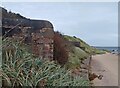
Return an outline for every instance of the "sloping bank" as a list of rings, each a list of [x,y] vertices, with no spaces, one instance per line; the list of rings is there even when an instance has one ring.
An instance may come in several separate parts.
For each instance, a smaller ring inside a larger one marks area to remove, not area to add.
[[[72,37],[73,36],[64,35],[64,38],[72,43],[69,48],[69,60],[67,64],[65,65],[68,67],[73,70],[74,74],[79,75],[80,75],[86,79],[89,80],[89,77],[88,76],[90,68],[89,69],[90,65],[90,55],[97,54],[102,54],[106,53],[106,51],[100,50],[93,47],[92,47],[82,40],[81,39],[74,36]]]
[[[73,36],[64,35],[64,38],[70,42],[72,43],[69,45],[69,62],[75,64],[72,66],[78,67],[76,66],[80,66],[81,62],[82,61],[86,59],[91,55],[96,54],[104,54],[105,52],[105,51],[97,49],[89,45],[85,42],[79,38],[78,38],[74,36],[72,37]]]

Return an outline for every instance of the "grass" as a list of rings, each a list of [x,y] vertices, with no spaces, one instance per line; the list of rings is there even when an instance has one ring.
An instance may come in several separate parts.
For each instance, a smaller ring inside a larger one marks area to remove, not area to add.
[[[68,68],[73,68],[80,67],[81,61],[87,58],[88,56],[88,54],[86,52],[79,48],[74,46],[71,53],[70,51],[69,54],[69,58],[67,64],[66,64]]]
[[[68,41],[80,42],[80,46],[83,47],[85,47],[85,52],[87,53],[91,53],[92,52],[92,48],[86,43],[82,40],[78,38],[66,35],[65,36],[64,35],[65,39],[70,40]]]
[[[105,51],[97,49],[93,47],[92,47],[85,42],[79,38],[73,37],[66,35],[64,35],[64,38],[69,41],[76,42],[80,42],[80,46],[84,48],[83,50],[82,48],[73,46],[73,45],[69,47],[70,49],[69,56],[69,60],[67,64],[65,65],[69,68],[73,68],[80,67],[81,63],[81,61],[89,57],[90,55],[95,54],[102,54],[107,53]]]
[[[30,86],[32,88],[38,86],[57,86],[55,87],[64,86],[89,86],[89,81],[79,76],[75,77],[71,75],[71,71],[70,70],[66,70],[65,67],[61,67],[61,66],[57,64],[53,61],[45,60],[40,59],[42,58],[36,58],[24,48],[23,48],[19,42],[13,42],[8,39],[4,40],[3,41],[3,46],[2,44],[3,50],[5,52],[1,53],[4,55],[2,59],[4,60],[4,62],[2,66],[2,69],[0,69],[0,77],[4,78],[2,79],[5,86],[9,86],[13,87],[20,86]],[[15,48],[15,52],[13,53],[9,50],[6,49],[8,45],[13,46]],[[76,47],[75,53],[77,53],[76,50],[78,50]]]
[[[101,54],[105,53],[105,51],[97,49],[89,45],[85,42],[79,38],[66,35],[64,35],[64,38],[67,40],[71,41],[80,42],[80,46],[85,48],[85,50],[84,51],[89,54]]]

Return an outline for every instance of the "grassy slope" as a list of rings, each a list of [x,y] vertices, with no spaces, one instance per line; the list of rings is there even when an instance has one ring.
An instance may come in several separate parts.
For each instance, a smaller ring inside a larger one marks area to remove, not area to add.
[[[89,45],[85,42],[79,38],[72,37],[67,35],[64,35],[64,38],[70,41],[75,41],[80,42],[81,46],[80,44],[81,47],[85,47],[85,50],[84,51],[89,54],[102,54],[106,52],[101,50],[100,50],[93,47]]]
[[[81,49],[77,47],[73,47],[73,51],[71,52],[69,52],[69,59],[67,65],[69,68],[73,68],[78,67],[80,66],[81,60],[82,60],[88,57],[88,54],[84,51]]]
[[[67,40],[71,41],[80,42],[81,45],[80,46],[85,48],[85,50],[81,49],[81,48],[73,46],[70,52],[69,53],[69,59],[68,64],[67,62],[68,67],[72,68],[80,66],[80,61],[85,59],[88,58],[89,55],[92,54],[101,54],[106,53],[104,51],[96,49],[97,48],[92,47],[82,40],[78,38],[69,36],[68,35],[64,35],[64,38]]]

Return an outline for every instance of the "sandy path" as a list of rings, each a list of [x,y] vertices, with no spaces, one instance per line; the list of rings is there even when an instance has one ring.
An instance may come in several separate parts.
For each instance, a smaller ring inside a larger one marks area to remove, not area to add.
[[[107,53],[109,54],[99,55],[92,56],[92,61],[91,63],[92,67],[91,65],[92,69],[92,72],[97,73],[99,75],[103,75],[103,79],[102,80],[98,80],[97,77],[93,82],[95,86],[118,86],[118,56],[116,55],[111,54]]]

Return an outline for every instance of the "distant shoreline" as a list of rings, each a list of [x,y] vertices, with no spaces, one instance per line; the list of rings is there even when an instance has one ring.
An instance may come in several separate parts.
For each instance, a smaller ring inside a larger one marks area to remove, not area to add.
[[[97,46],[93,46],[96,48],[102,50],[107,50],[114,53],[120,53],[119,48],[120,47],[107,47]]]

